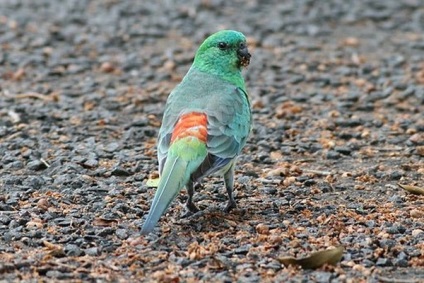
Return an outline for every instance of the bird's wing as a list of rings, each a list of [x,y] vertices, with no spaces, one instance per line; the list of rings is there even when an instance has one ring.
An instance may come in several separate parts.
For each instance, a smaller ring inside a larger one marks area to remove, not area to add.
[[[198,112],[206,114],[207,118],[207,144],[208,156],[195,175],[199,177],[213,173],[217,171],[226,165],[237,156],[245,144],[248,135],[250,131],[251,119],[251,115],[249,101],[246,93],[241,89],[229,83],[220,81],[213,77],[196,74],[196,76],[192,76],[190,81],[181,83],[170,95],[165,110],[161,128],[159,132],[158,147],[159,171],[161,173],[166,159],[169,148],[174,127],[182,115],[192,112]]]

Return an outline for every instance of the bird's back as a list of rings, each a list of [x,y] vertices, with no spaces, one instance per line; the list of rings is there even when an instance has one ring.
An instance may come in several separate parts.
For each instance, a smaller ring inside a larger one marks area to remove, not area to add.
[[[206,115],[207,121],[207,146],[209,153],[216,155],[222,158],[234,158],[241,150],[245,143],[250,130],[251,120],[251,115],[249,101],[245,90],[235,85],[216,76],[202,72],[192,68],[188,73],[183,80],[173,91],[168,98],[160,131],[159,130],[158,153],[160,168],[160,172],[168,151],[175,125],[183,115],[191,113],[202,113]]]

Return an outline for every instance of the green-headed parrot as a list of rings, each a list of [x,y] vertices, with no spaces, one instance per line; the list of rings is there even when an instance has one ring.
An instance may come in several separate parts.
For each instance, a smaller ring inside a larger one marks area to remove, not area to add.
[[[203,177],[215,173],[223,175],[226,189],[229,200],[225,208],[226,213],[237,206],[233,196],[234,170],[236,159],[245,144],[251,128],[251,112],[249,100],[241,72],[242,67],[248,66],[250,59],[245,36],[241,32],[230,30],[222,30],[210,36],[204,41],[196,52],[193,64],[181,82],[170,94],[168,98],[158,139],[158,155],[160,180],[146,220],[140,233],[147,234],[151,232],[161,217],[183,187],[187,188],[188,196],[186,206],[190,212],[199,211],[193,202],[194,183],[200,182]]]

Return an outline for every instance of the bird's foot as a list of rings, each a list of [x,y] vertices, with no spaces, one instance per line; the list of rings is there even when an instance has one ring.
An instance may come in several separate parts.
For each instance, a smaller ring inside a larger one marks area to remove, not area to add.
[[[184,213],[183,213],[181,217],[184,218],[186,218],[200,211],[193,202],[187,202],[186,206],[184,207],[186,208]]]
[[[205,189],[204,188],[203,184],[199,182],[197,182],[196,184],[195,182],[194,189],[197,191]]]
[[[226,206],[223,210],[225,213],[228,213],[233,209],[237,207],[237,205],[235,201],[230,201],[232,200],[228,201],[227,205]]]
[[[193,215],[194,213],[186,209],[181,215],[180,217],[183,218],[187,218]]]
[[[186,206],[187,210],[193,213],[195,213],[199,211],[199,210],[196,205],[192,202],[187,202]]]

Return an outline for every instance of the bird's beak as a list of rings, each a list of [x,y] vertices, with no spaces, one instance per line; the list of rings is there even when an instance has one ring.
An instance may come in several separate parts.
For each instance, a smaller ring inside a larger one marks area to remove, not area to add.
[[[251,55],[248,50],[247,46],[244,45],[240,47],[237,52],[238,58],[239,56],[240,64],[241,66],[246,67],[249,65],[250,61]]]

